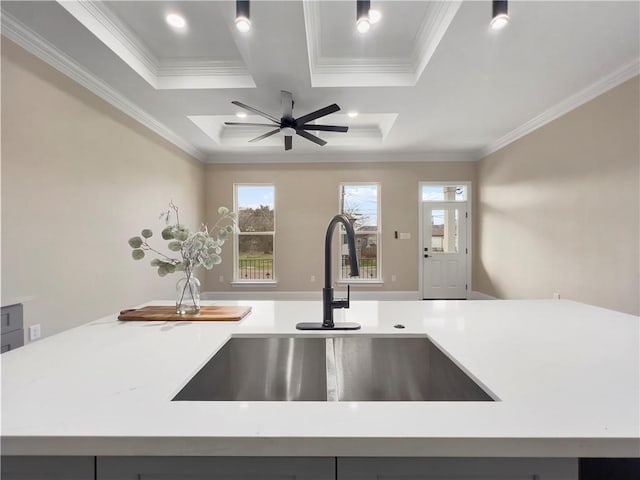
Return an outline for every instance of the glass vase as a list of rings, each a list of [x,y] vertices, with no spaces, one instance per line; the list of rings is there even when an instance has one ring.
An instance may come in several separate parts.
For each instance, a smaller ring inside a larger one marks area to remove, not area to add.
[[[198,313],[200,309],[200,282],[193,274],[187,275],[179,280],[176,285],[176,311],[178,315],[193,314]]]

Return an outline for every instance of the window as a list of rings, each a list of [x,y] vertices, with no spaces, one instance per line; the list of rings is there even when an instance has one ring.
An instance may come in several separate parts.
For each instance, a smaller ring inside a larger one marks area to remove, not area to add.
[[[449,201],[458,202],[463,202],[467,200],[467,186],[463,185],[456,185],[453,184],[449,185],[422,185],[422,201],[439,202],[445,202]]]
[[[343,227],[341,227],[341,265],[339,271],[339,281],[381,281],[381,237],[380,214],[380,184],[340,184],[340,206],[341,212],[348,216],[352,221],[356,235],[356,247],[360,273],[360,277],[350,277],[347,242]]]
[[[275,212],[275,204],[274,197],[275,189],[273,185],[255,184],[234,184],[234,207],[238,215],[238,227],[235,234],[234,251],[234,280],[238,282],[265,282],[274,281]]]

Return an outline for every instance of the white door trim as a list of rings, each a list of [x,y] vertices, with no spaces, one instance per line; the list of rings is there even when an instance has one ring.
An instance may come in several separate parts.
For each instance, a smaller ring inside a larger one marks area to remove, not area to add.
[[[435,185],[449,186],[464,185],[467,189],[467,198],[466,202],[433,202],[434,204],[441,203],[466,203],[468,212],[466,237],[468,252],[466,260],[467,274],[466,282],[467,286],[466,294],[466,298],[469,299],[472,291],[472,283],[473,229],[473,199],[472,182],[468,181],[420,181],[418,187],[418,201],[419,205],[418,212],[418,217],[419,224],[418,233],[419,237],[418,246],[418,261],[419,269],[418,276],[419,298],[423,300],[423,262],[423,211],[422,190],[423,186],[437,186]]]

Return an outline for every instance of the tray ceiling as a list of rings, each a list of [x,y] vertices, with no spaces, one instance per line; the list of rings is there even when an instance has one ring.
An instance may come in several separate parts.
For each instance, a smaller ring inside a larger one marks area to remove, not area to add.
[[[297,112],[309,112],[336,102],[343,110],[322,119],[323,123],[350,125],[348,134],[323,135],[329,144],[323,148],[306,141],[295,142],[293,152],[329,154],[341,150],[377,151],[385,159],[420,158],[474,159],[506,144],[638,73],[640,52],[640,6],[639,2],[579,1],[566,2],[510,1],[511,22],[502,32],[489,31],[490,1],[372,1],[372,6],[382,12],[382,18],[365,36],[355,31],[355,1],[252,1],[251,8],[252,30],[243,35],[234,28],[235,1],[143,1],[2,1],[2,35],[11,39],[188,152],[205,161],[224,161],[230,152],[275,154],[283,145],[278,136],[252,145],[247,140],[266,131],[233,130],[223,127],[223,121],[250,121],[237,119],[232,99],[280,116],[279,90],[292,91]],[[164,22],[168,12],[180,13],[187,20],[187,28],[177,33]],[[361,113],[354,119],[344,114],[352,109]]]

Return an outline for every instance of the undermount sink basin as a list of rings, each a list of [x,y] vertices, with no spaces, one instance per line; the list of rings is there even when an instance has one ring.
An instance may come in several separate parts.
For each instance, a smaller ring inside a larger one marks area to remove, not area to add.
[[[326,337],[286,337],[232,338],[205,364],[175,397],[174,401],[492,401],[492,397],[425,336],[403,337],[376,337],[361,335]]]
[[[492,401],[491,397],[437,347],[426,337],[401,338],[395,337],[382,337],[350,336],[348,337],[335,337],[334,342],[337,381],[337,396],[339,401]]]
[[[216,401],[322,401],[327,399],[325,358],[326,347],[324,338],[264,337],[266,338],[232,338],[206,363],[177,395],[173,400]]]

